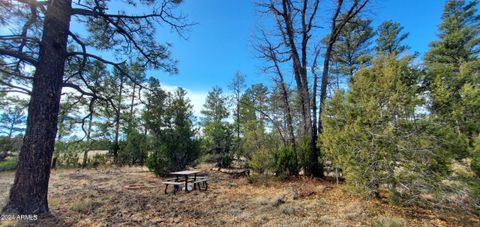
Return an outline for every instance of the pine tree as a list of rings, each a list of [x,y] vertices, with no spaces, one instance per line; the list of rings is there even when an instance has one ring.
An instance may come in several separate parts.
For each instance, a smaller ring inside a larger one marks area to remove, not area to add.
[[[185,90],[180,88],[176,90],[173,94],[167,93],[161,89],[160,85],[156,79],[150,79],[150,92],[146,94],[147,99],[146,106],[143,115],[145,119],[145,123],[151,137],[150,146],[151,151],[147,159],[146,164],[148,168],[158,175],[164,175],[171,171],[176,171],[184,169],[198,158],[200,153],[199,141],[195,138],[196,130],[193,125],[193,107],[188,98]],[[147,135],[142,135],[143,139]]]
[[[422,101],[418,93],[416,84],[411,82],[412,78],[418,78],[418,71],[410,67],[411,61],[409,56],[398,60],[392,55],[387,57],[383,56],[374,60],[371,67],[362,69],[353,77],[349,90],[346,95],[342,91],[337,92],[332,100],[327,103],[325,112],[322,116],[325,126],[320,140],[327,160],[331,160],[342,167],[346,179],[349,184],[371,196],[379,197],[384,185],[388,185],[389,198],[396,202],[402,199],[409,202],[413,198],[418,198],[419,193],[426,188],[430,188],[440,181],[439,177],[447,173],[448,156],[437,144],[433,134],[435,130],[427,118],[423,118],[416,112],[416,108],[422,105]],[[401,184],[409,189],[400,188]]]
[[[195,138],[196,131],[193,125],[193,107],[190,101],[187,97],[187,93],[183,88],[178,88],[173,94],[172,100],[169,107],[172,117],[171,119],[173,127],[171,132],[169,149],[171,156],[171,158],[175,165],[174,170],[181,170],[186,168],[186,166],[194,162],[198,158],[200,153],[198,141]]]
[[[425,56],[425,62],[427,70],[426,82],[431,100],[430,111],[440,124],[444,125],[445,141],[457,158],[462,158],[467,156],[474,146],[474,142],[480,130],[480,114],[478,110],[480,106],[480,72],[480,62],[479,58],[480,48],[480,17],[477,12],[477,1],[449,0],[445,5],[442,17],[442,22],[439,26],[439,40],[432,43],[430,49]]]
[[[23,132],[25,130],[24,125],[26,122],[26,118],[24,110],[25,109],[21,106],[14,106],[16,107],[11,107],[6,109],[0,116],[0,132],[6,134],[10,139],[15,134]]]
[[[241,143],[241,125],[242,123],[240,119],[240,111],[241,99],[245,85],[245,76],[239,72],[237,72],[234,76],[229,86],[230,90],[232,91],[232,95],[231,100],[234,107],[233,115],[234,117],[234,125],[236,137],[235,140],[236,148],[235,146],[236,153],[242,153],[240,145]]]
[[[403,27],[398,22],[390,21],[385,21],[377,27],[377,32],[376,45],[375,50],[376,48],[377,53],[391,55],[389,54],[399,55],[410,48],[410,47],[401,43],[408,38],[409,33],[403,33]]]
[[[244,94],[241,98],[240,113],[240,117],[243,127],[244,135],[242,143],[242,147],[245,152],[244,154],[247,158],[251,158],[254,153],[263,149],[265,149],[266,144],[265,119],[267,100],[267,95],[268,89],[262,84],[254,84],[246,90]]]
[[[367,64],[369,60],[370,45],[370,41],[374,35],[373,29],[370,25],[372,21],[371,19],[364,19],[357,17],[346,24],[340,33],[334,46],[331,60],[332,66],[330,70],[332,74],[336,74],[344,78],[351,78],[354,74],[361,66],[363,64]],[[329,38],[330,37],[325,37],[324,42]]]
[[[233,134],[231,126],[226,120],[229,115],[228,110],[226,106],[227,102],[227,98],[223,94],[222,88],[214,87],[208,94],[205,103],[201,112],[204,116],[203,123],[203,130],[205,137],[205,142],[206,152],[211,154],[218,167],[225,167],[229,166],[232,159],[232,144]]]

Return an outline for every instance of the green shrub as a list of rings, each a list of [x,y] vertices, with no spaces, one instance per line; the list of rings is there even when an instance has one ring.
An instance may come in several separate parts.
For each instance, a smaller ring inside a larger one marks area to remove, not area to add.
[[[79,153],[84,151],[85,147],[83,143],[78,143],[72,142],[68,143],[62,142],[57,142],[55,146],[55,157],[57,157],[57,161],[56,165],[60,167],[64,167],[68,168],[77,167],[79,166]]]
[[[281,177],[284,176],[288,176],[297,174],[299,169],[297,158],[294,151],[292,147],[282,147],[276,151],[273,158],[274,158],[274,170],[277,176]]]
[[[21,147],[23,143],[23,137],[19,136],[11,138],[5,136],[1,136],[0,139],[0,161],[1,161],[8,157],[9,153],[13,152],[18,153],[20,152]]]
[[[9,171],[14,170],[16,169],[17,161],[17,157],[10,157],[8,158],[7,158],[2,161],[0,161],[0,172],[3,171]]]
[[[161,145],[149,155],[146,162],[146,166],[148,167],[150,171],[154,172],[156,175],[160,176],[164,176],[168,174],[172,168],[173,163],[169,157],[168,153],[168,149],[163,145]]]
[[[475,149],[474,147],[473,156],[471,162],[471,168],[473,172],[478,176],[476,177],[480,177],[480,134],[476,140]]]
[[[298,161],[298,169],[308,169],[313,166],[319,164],[320,160],[312,160],[311,155],[311,150],[309,138],[301,138],[299,141],[297,153]],[[318,163],[313,163],[316,162]]]
[[[88,165],[89,168],[95,168],[101,166],[105,166],[107,164],[108,160],[108,159],[107,155],[97,154],[96,154],[89,160]]]
[[[269,171],[273,170],[274,163],[272,161],[274,156],[272,152],[270,150],[266,149],[260,149],[253,153],[252,157],[248,162],[249,167],[254,171],[260,174],[263,174]]]
[[[135,129],[130,129],[127,135],[127,140],[123,143],[121,145],[118,156],[118,164],[124,165],[126,164],[130,165],[137,164],[143,165],[145,160],[147,156],[147,148],[148,150],[147,140],[145,135],[141,134]]]
[[[229,167],[233,158],[233,151],[232,153],[233,145],[233,137],[231,125],[225,122],[215,121],[206,124],[204,128],[205,138],[202,142],[202,146],[204,150],[204,153],[210,153],[213,160],[216,164],[216,166],[222,168]]]
[[[479,177],[480,177],[480,154],[476,154],[472,159],[471,164],[471,168],[474,173]]]

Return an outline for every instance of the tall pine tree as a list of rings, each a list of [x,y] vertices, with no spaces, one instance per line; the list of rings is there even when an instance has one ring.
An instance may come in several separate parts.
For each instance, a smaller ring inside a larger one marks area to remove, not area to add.
[[[430,49],[425,56],[425,61],[427,70],[426,83],[430,92],[431,103],[430,110],[439,123],[443,124],[446,138],[444,141],[450,143],[452,151],[459,158],[467,157],[474,147],[480,128],[480,79],[480,62],[479,58],[480,48],[480,18],[476,8],[479,1],[449,0],[445,5],[442,17],[442,22],[439,26],[439,40],[432,43]]]
[[[390,21],[385,21],[377,28],[376,48],[377,53],[381,54],[381,53],[389,55],[391,54],[398,55],[409,49],[410,47],[401,43],[408,37],[409,33],[403,33],[403,28],[398,22]]]

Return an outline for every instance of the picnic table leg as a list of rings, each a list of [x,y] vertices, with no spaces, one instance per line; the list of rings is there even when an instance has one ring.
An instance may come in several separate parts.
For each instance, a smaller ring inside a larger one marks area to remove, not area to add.
[[[196,175],[197,175],[195,172],[194,177],[194,182],[196,181]],[[197,185],[195,182],[194,185],[193,190],[197,189],[196,188],[196,184]]]
[[[173,195],[174,194],[175,196],[176,192],[177,191],[178,191],[179,186],[178,185],[174,185]]]
[[[168,184],[166,184],[164,192],[166,195],[167,193]]]
[[[188,192],[189,192],[188,189],[188,175],[186,175],[185,178],[185,191]]]

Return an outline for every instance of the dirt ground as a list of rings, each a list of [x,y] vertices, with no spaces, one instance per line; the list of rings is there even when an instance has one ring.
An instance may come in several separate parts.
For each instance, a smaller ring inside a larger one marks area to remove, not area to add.
[[[251,184],[245,177],[238,177],[210,170],[210,166],[200,166],[202,170],[208,172],[211,180],[207,191],[179,192],[175,195],[171,194],[164,195],[162,181],[143,167],[134,167],[76,170],[53,170],[51,178],[49,192],[49,204],[51,213],[41,217],[38,221],[18,223],[4,221],[1,225],[5,226],[21,224],[44,226],[110,226],[114,225],[131,226],[278,226],[442,226],[480,226],[480,220],[476,217],[470,217],[450,213],[444,214],[417,208],[395,207],[376,201],[369,201],[349,195],[336,185],[327,181],[320,180],[292,179],[284,182],[272,181]],[[13,181],[13,173],[0,173],[0,206],[4,205],[9,186]]]

